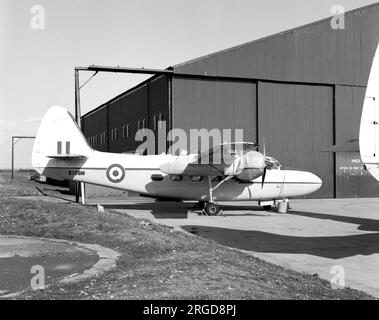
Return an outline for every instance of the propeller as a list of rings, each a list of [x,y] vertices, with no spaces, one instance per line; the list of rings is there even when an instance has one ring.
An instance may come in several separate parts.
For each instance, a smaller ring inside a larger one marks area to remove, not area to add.
[[[266,175],[267,168],[265,167],[263,172],[262,177],[261,189],[263,189],[264,184]]]
[[[262,190],[264,185],[267,169],[267,164],[264,168],[262,176],[261,188]],[[266,153],[265,140],[263,137],[263,154],[266,159]]]

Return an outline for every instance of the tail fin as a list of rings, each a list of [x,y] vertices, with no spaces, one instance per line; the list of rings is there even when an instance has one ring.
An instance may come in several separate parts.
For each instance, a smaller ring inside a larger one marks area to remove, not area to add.
[[[63,107],[56,106],[51,108],[50,108],[43,118],[39,127],[34,144],[32,154],[32,163],[35,170],[42,174],[45,170],[46,166],[54,161],[54,159],[65,160],[84,158],[88,157],[93,152],[71,114]]]
[[[360,152],[362,160],[371,174],[379,181],[379,44],[373,61],[367,86],[360,124],[359,143]]]

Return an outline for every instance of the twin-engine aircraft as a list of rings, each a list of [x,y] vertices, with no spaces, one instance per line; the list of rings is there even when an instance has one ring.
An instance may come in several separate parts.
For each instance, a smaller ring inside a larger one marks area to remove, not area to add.
[[[284,170],[276,160],[257,151],[257,145],[250,143],[233,143],[223,144],[208,151],[195,154],[176,156],[167,154],[157,155],[136,155],[101,152],[92,149],[88,144],[80,129],[69,112],[61,107],[52,107],[43,118],[37,133],[33,149],[32,158],[33,167],[41,174],[55,179],[81,182],[135,192],[157,198],[170,198],[184,200],[195,200],[202,204],[206,215],[218,215],[220,208],[216,201],[254,201],[271,201],[303,196],[318,190],[322,184],[321,178],[309,172],[294,170]]]
[[[359,146],[361,158],[367,169],[375,179],[379,181],[379,44],[378,46],[373,61],[370,73],[365,96],[364,101],[361,118],[359,138]]]

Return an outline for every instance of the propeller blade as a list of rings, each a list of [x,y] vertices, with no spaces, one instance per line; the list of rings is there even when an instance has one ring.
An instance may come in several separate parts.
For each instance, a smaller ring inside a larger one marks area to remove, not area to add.
[[[266,175],[267,168],[265,167],[263,172],[262,177],[261,189],[263,189],[264,184]]]
[[[266,150],[265,143],[265,139],[263,136],[263,154],[266,158]]]

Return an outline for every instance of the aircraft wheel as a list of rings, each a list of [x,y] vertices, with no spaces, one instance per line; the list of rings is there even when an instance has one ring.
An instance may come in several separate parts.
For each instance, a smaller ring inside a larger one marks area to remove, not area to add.
[[[208,203],[206,204],[204,209],[207,214],[211,216],[215,216],[219,213],[220,209],[220,208],[217,204],[213,203]]]

